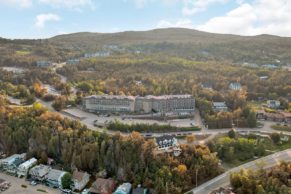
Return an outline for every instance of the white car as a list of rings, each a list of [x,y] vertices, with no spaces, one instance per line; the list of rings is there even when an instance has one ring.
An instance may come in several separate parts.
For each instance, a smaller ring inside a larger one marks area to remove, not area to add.
[[[32,181],[31,180],[30,185],[35,186],[38,184],[36,181]]]

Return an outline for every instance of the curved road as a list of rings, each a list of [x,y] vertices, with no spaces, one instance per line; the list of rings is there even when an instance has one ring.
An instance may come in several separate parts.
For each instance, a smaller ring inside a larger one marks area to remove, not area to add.
[[[282,160],[286,161],[291,162],[291,149],[287,149],[287,150],[282,151],[250,162],[240,166],[232,169],[224,173],[205,183],[191,190],[193,194],[208,194],[212,191],[219,188],[219,187],[223,187],[229,185],[230,183],[230,178],[229,178],[231,173],[241,171],[239,170],[243,168],[246,169],[251,169],[255,170],[259,168],[257,164],[260,163],[264,164],[264,168],[266,169],[276,165],[277,164]]]

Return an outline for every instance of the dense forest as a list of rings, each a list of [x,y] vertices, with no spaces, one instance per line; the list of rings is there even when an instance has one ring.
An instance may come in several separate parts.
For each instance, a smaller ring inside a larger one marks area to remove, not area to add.
[[[281,162],[280,164],[270,169],[265,170],[261,169],[256,171],[243,169],[239,172],[232,174],[230,178],[231,184],[234,188],[234,191],[239,194],[257,194],[270,193],[283,194],[287,194],[291,193],[291,185],[290,181],[291,169],[291,162]]]
[[[48,157],[53,158],[66,169],[69,170],[76,168],[90,172],[94,175],[101,170],[106,170],[109,176],[121,182],[127,181],[132,182],[136,187],[139,183],[146,187],[153,188],[155,193],[173,193],[181,193],[191,188],[196,182],[201,183],[206,180],[212,178],[221,173],[221,168],[215,153],[211,153],[207,146],[194,146],[182,145],[182,153],[179,157],[175,157],[170,154],[156,154],[154,140],[145,140],[139,133],[134,132],[129,136],[122,136],[118,133],[112,136],[110,136],[104,133],[100,133],[89,130],[78,122],[62,118],[60,115],[46,111],[41,105],[36,103],[30,108],[14,108],[7,106],[3,97],[0,98],[0,150],[8,154],[27,152],[29,156],[34,156],[40,159],[40,163],[46,163]],[[200,178],[196,181],[195,174],[198,169]]]
[[[149,56],[138,56],[125,55],[106,58],[97,58],[84,60],[78,65],[68,66],[58,69],[58,73],[62,74],[68,78],[70,82],[78,88],[82,93],[81,95],[101,94],[138,95],[189,94],[195,96],[197,106],[206,122],[209,128],[231,128],[233,123],[238,127],[256,127],[256,122],[255,113],[248,105],[248,101],[263,101],[269,99],[275,99],[280,100],[283,109],[288,109],[288,101],[291,97],[291,77],[289,71],[277,70],[248,68],[235,65],[225,62],[203,61],[194,61],[178,57],[157,55]],[[226,102],[229,112],[216,113],[212,108],[212,102]],[[243,90],[235,91],[229,89],[230,82],[240,82]],[[211,89],[206,89],[201,86],[206,83],[211,86]],[[261,80],[260,76],[267,76],[268,79]]]

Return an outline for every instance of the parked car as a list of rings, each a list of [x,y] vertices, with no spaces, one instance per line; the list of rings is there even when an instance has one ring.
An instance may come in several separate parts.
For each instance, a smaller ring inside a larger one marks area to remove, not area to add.
[[[30,185],[35,186],[38,184],[36,181],[32,181],[31,180]]]

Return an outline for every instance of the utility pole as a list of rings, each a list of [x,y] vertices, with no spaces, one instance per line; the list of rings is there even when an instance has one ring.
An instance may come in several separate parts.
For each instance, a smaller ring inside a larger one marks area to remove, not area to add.
[[[198,167],[196,170],[196,188],[198,185]]]

